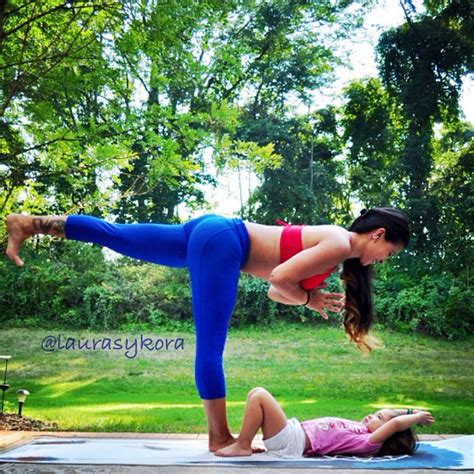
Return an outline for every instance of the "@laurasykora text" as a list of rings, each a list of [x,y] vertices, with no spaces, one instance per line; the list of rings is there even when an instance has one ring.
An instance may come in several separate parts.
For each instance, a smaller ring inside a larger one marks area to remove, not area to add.
[[[122,351],[124,356],[129,359],[135,358],[140,351],[147,351],[151,352],[158,351],[184,351],[184,338],[179,338],[173,339],[148,337],[141,335],[136,337],[118,338],[84,338],[65,337],[61,335],[49,335],[44,337],[41,344],[42,350],[46,352],[65,351]]]

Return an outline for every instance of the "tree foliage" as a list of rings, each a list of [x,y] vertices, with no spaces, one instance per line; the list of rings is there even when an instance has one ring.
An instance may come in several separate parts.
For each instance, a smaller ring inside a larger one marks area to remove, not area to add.
[[[210,146],[223,158],[226,150],[220,150],[223,134],[236,142],[227,147],[228,156],[245,155],[261,167],[275,162],[267,142],[261,150],[234,135],[235,118],[244,96],[254,103],[283,104],[291,93],[302,98],[326,80],[336,61],[331,51],[317,33],[318,28],[341,21],[341,31],[356,21],[357,15],[348,11],[351,1],[337,3],[326,1],[263,2],[255,0],[221,2],[185,0],[178,2],[100,0],[96,2],[47,0],[43,2],[12,0],[0,5],[0,91],[0,128],[0,208],[2,213],[19,208],[29,212],[86,212],[100,215],[113,212],[121,220],[176,220],[176,206],[182,202],[203,205],[204,197],[199,185],[214,181],[205,171],[204,153]]]
[[[264,137],[273,143],[276,151],[282,158],[281,166],[276,169],[266,169],[263,173],[260,184],[251,197],[248,204],[248,217],[272,225],[276,217],[294,223],[313,223],[342,222],[347,213],[348,202],[343,183],[336,179],[344,173],[343,163],[338,158],[341,152],[342,140],[338,133],[334,108],[329,108],[315,112],[310,117],[290,118],[282,118],[276,115],[259,119],[250,113],[247,117],[246,132],[253,141]]]
[[[354,81],[344,89],[342,106],[310,107],[314,91],[331,83],[337,63],[337,40],[351,35],[373,2],[317,0],[232,0],[228,1],[86,0],[11,0],[0,3],[0,213],[87,213],[125,221],[178,222],[177,205],[184,203],[199,210],[206,205],[202,187],[216,180],[206,167],[209,160],[220,170],[234,170],[255,175],[259,183],[241,209],[242,217],[273,225],[275,217],[294,223],[330,223],[349,225],[354,202],[364,207],[393,205],[407,211],[415,236],[409,250],[378,269],[378,291],[384,295],[378,307],[380,319],[390,326],[450,337],[467,334],[472,326],[465,310],[471,300],[470,271],[472,260],[472,200],[473,126],[464,121],[458,105],[463,80],[473,70],[474,24],[470,0],[425,0],[422,13],[416,11],[412,0],[399,0],[406,22],[381,34],[377,49],[379,77]],[[72,257],[64,246],[41,239],[26,245],[26,250],[39,255],[35,274],[5,272],[0,281],[2,304],[28,318],[29,305],[28,288],[34,286],[52,298],[53,306],[39,305],[52,322],[72,321],[105,328],[110,311],[122,315],[118,325],[163,323],[173,291],[188,304],[185,276],[179,275],[134,315],[130,305],[137,307],[143,289],[129,279],[147,274],[137,266],[111,265],[97,256],[97,269],[86,269],[97,250],[82,250]],[[286,313],[254,296],[261,290],[261,284],[245,279],[240,288],[246,306],[236,308],[240,320],[265,323],[266,317],[245,316],[245,311],[265,311],[270,319]],[[153,284],[169,279],[158,271],[144,287],[150,293]],[[58,262],[58,256],[82,270],[69,273]],[[295,104],[303,105],[313,112],[295,111]],[[412,313],[418,304],[422,309],[418,318]],[[187,320],[183,304],[178,317]],[[0,228],[0,239],[4,242],[4,228]]]
[[[472,70],[473,65],[474,37],[474,21],[472,13],[472,3],[468,0],[454,0],[434,14],[426,14],[413,18],[410,8],[412,2],[404,2],[407,21],[400,27],[386,32],[382,35],[377,48],[382,79],[389,92],[400,105],[404,120],[405,133],[404,144],[400,157],[404,178],[401,192],[405,199],[406,208],[413,223],[416,249],[422,251],[428,249],[427,231],[433,230],[437,222],[436,215],[432,213],[428,182],[433,165],[433,136],[435,123],[456,120],[459,114],[458,104],[463,75]],[[429,2],[429,11],[437,10],[442,2]]]
[[[403,124],[399,118],[400,110],[396,103],[377,78],[352,82],[344,91],[345,103],[341,111],[341,122],[344,128],[344,140],[348,144],[347,165],[350,186],[359,199],[367,207],[377,206],[381,203],[389,203],[395,206],[403,207],[403,199],[401,195],[401,187],[404,175],[398,158],[403,148]]]
[[[26,211],[37,212],[46,209],[65,211],[83,206],[90,211],[96,211],[100,193],[97,182],[101,173],[112,170],[117,162],[127,163],[131,157],[127,143],[117,139],[118,132],[110,124],[115,110],[103,106],[108,83],[115,78],[102,53],[108,36],[118,27],[119,3],[111,0],[101,0],[93,3],[80,1],[72,3],[18,1],[2,2],[0,9],[0,88],[1,92],[0,105],[0,213],[20,207]]]

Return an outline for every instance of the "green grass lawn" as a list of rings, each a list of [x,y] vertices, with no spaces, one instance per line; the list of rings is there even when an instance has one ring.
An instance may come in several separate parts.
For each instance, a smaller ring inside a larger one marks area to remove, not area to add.
[[[386,406],[425,408],[433,412],[436,422],[432,427],[419,428],[418,433],[474,433],[474,407],[472,390],[474,386],[474,339],[462,342],[448,342],[378,330],[376,335],[384,341],[385,348],[363,357],[346,339],[341,329],[298,325],[277,325],[272,327],[250,328],[230,331],[225,354],[229,423],[233,431],[238,431],[246,394],[254,386],[264,386],[281,402],[287,415],[301,420],[321,416],[337,416],[358,420],[368,412]],[[64,344],[67,337],[86,339],[101,338],[140,338],[140,334],[78,332],[74,331],[8,329],[0,334],[0,354],[12,355],[9,368],[6,412],[16,412],[16,388],[27,388],[31,393],[24,406],[24,415],[57,422],[62,430],[93,431],[166,432],[206,432],[205,420],[193,380],[194,334],[162,332],[147,335],[155,339],[184,338],[184,350],[174,350],[174,343],[165,351],[138,350],[136,357],[126,358],[123,350],[64,350],[47,353],[40,348],[43,338],[50,334],[61,334]]]

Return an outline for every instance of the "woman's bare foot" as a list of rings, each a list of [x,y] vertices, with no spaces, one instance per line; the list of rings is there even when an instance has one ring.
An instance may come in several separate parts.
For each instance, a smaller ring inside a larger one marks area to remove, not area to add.
[[[237,440],[233,437],[231,436],[224,439],[216,440],[218,439],[209,439],[209,452],[216,452],[216,451],[232,444]]]
[[[6,224],[8,236],[8,242],[6,254],[17,266],[23,266],[23,262],[19,257],[18,253],[23,241],[33,235],[32,217],[16,214],[11,214],[6,217]]]
[[[18,214],[11,214],[6,217],[6,224],[8,236],[8,241],[6,254],[16,265],[21,267],[24,263],[20,258],[18,254],[23,242],[28,238],[35,234],[48,234],[60,237],[64,237],[64,229],[66,218],[65,216],[55,216],[35,217]]]
[[[237,442],[229,445],[216,451],[214,455],[222,457],[245,456],[251,456],[253,451],[251,446],[245,446],[241,445]]]

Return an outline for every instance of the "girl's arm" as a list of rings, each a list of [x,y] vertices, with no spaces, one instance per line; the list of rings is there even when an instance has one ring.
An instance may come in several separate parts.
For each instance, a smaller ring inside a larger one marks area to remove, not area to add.
[[[394,433],[406,430],[414,424],[431,425],[434,421],[434,420],[430,412],[420,411],[415,414],[397,416],[391,419],[371,434],[369,438],[369,441],[374,444],[378,443],[382,443],[392,436]]]

